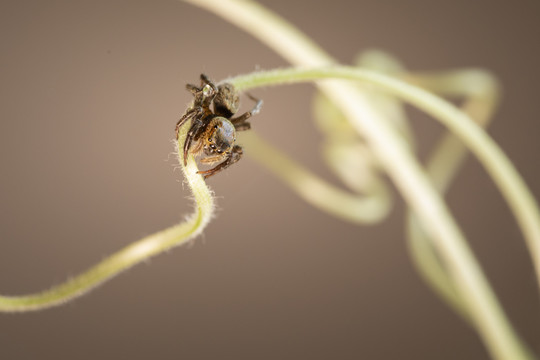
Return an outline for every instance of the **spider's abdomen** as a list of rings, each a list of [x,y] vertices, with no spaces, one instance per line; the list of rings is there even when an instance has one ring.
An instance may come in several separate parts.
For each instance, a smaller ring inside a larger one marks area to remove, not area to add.
[[[214,98],[214,109],[216,114],[223,117],[228,118],[232,116],[238,111],[239,107],[239,97],[237,92],[232,84],[228,83],[225,83],[218,86],[218,91]]]

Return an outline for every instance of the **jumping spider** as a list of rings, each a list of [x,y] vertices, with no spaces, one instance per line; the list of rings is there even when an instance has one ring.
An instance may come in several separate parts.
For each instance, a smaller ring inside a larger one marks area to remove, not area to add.
[[[189,151],[196,156],[204,154],[206,157],[199,161],[206,164],[220,163],[213,168],[205,171],[198,171],[205,179],[213,175],[235,163],[241,158],[243,151],[241,146],[235,145],[236,137],[236,131],[242,131],[250,129],[250,125],[247,121],[251,116],[257,114],[262,106],[262,101],[247,94],[256,103],[252,110],[233,118],[239,108],[239,96],[233,85],[229,83],[224,83],[217,86],[205,75],[201,74],[201,83],[200,87],[190,84],[186,85],[187,90],[193,94],[194,98],[193,105],[181,118],[176,125],[176,135],[177,141],[179,136],[179,128],[191,118],[192,123],[185,140],[184,147],[184,165],[187,165],[187,156]],[[210,108],[213,103],[213,112]]]

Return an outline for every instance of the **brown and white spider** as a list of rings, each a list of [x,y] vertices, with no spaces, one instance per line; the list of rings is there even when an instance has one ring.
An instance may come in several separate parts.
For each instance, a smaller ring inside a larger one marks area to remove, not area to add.
[[[205,179],[213,175],[235,163],[240,159],[243,153],[242,147],[235,144],[236,138],[236,131],[242,131],[250,129],[250,125],[247,121],[251,116],[257,114],[262,106],[262,100],[249,96],[256,103],[253,109],[237,117],[233,117],[239,109],[239,96],[233,85],[229,83],[224,83],[217,86],[205,75],[201,74],[201,83],[200,87],[190,84],[186,85],[187,90],[193,94],[194,98],[193,104],[180,119],[176,125],[176,137],[178,141],[179,129],[187,120],[192,120],[184,145],[184,165],[187,165],[187,156],[190,151],[195,157],[203,154],[207,156],[199,161],[204,164],[211,164],[223,161],[211,169],[197,172],[203,175]],[[210,108],[213,103],[213,110]]]

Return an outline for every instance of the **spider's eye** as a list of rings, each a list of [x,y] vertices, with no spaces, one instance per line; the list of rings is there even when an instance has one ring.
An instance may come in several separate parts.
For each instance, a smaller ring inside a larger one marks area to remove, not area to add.
[[[210,145],[211,149],[214,149],[215,151],[216,147],[214,144],[212,144]]]
[[[220,148],[218,151],[217,149],[217,153],[220,154],[223,152]]]

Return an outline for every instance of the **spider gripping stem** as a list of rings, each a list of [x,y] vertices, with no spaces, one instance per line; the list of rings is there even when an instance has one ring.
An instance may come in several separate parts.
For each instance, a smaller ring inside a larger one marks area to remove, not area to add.
[[[205,179],[225,169],[240,160],[244,150],[238,145],[233,144],[236,140],[235,131],[244,131],[250,129],[250,123],[246,122],[252,116],[260,112],[263,102],[249,94],[246,95],[255,102],[254,108],[236,117],[232,117],[237,113],[240,104],[239,95],[231,83],[223,83],[217,86],[205,75],[201,74],[201,83],[200,88],[190,83],[185,86],[193,95],[193,104],[176,124],[176,137],[178,141],[180,127],[191,119],[191,126],[186,136],[183,149],[184,161],[184,166],[187,166],[187,157],[190,151],[197,155],[203,154],[207,156],[199,161],[204,164],[209,164],[224,160],[212,169],[197,172],[203,175]]]

